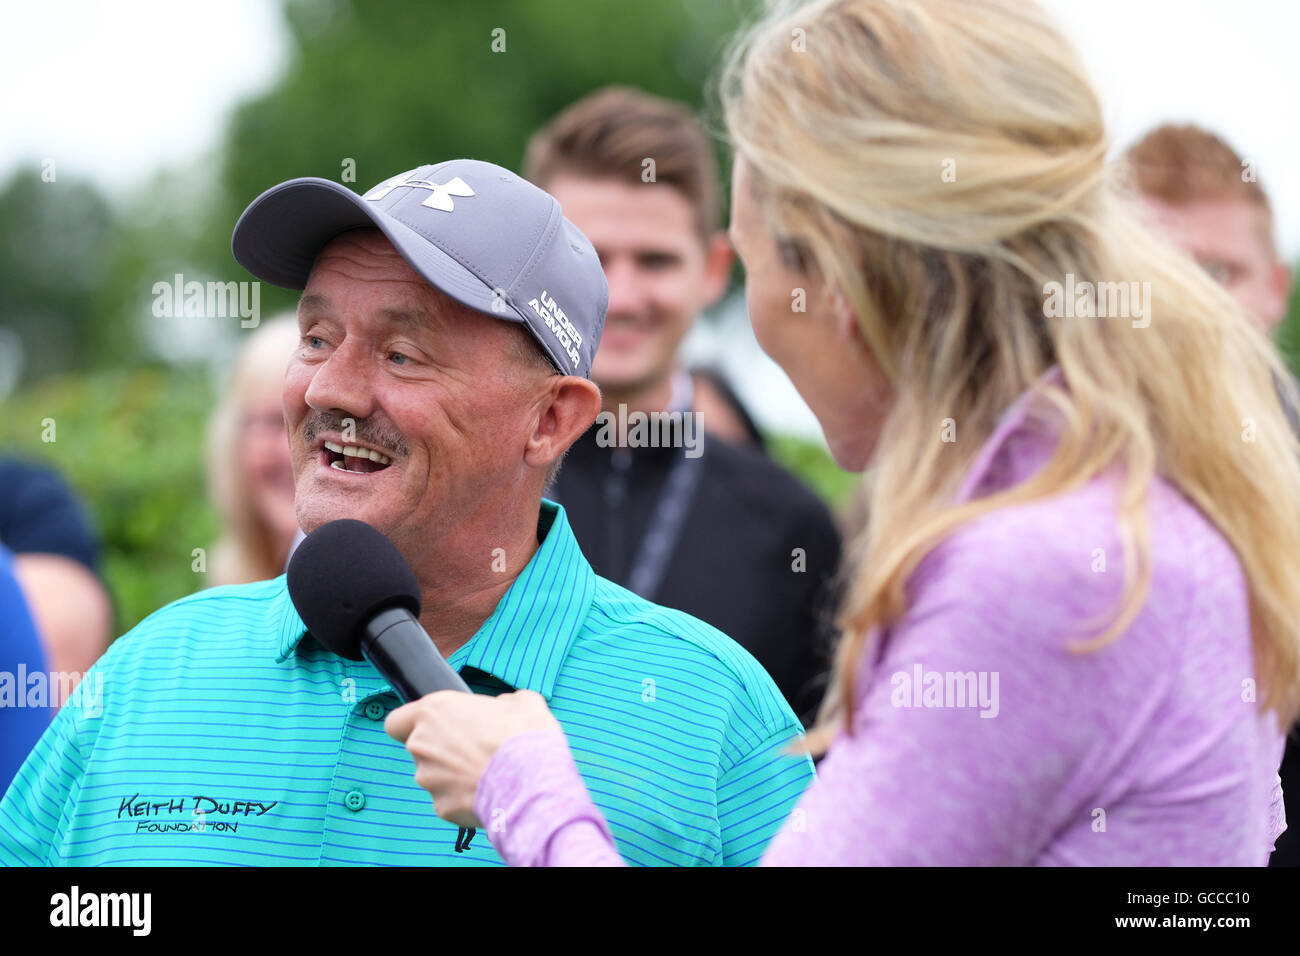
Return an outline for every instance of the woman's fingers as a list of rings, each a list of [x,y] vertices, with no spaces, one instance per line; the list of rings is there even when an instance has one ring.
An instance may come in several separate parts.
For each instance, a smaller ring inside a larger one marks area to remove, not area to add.
[[[415,780],[431,795],[439,817],[462,826],[481,826],[473,811],[478,782],[498,747],[513,736],[536,730],[560,729],[560,725],[550,713],[543,696],[527,689],[495,697],[442,690],[392,710],[385,722],[385,732],[405,745],[416,764]]]

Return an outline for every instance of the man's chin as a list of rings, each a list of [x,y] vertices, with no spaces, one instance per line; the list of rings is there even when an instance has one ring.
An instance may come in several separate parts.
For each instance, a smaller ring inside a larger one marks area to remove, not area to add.
[[[629,364],[621,363],[612,368],[605,369],[592,368],[592,379],[602,391],[625,394],[639,392],[656,384],[671,372],[671,365],[650,365],[645,363]]]
[[[314,500],[300,501],[297,513],[299,526],[307,535],[320,526],[335,520],[346,519],[360,520],[383,531],[386,523],[380,516],[372,514],[370,509],[355,501],[339,500],[330,500],[322,496],[312,496]]]

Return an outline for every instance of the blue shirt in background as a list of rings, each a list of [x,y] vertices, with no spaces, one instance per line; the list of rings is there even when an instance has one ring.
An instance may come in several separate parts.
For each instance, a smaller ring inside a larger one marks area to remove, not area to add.
[[[0,793],[6,790],[17,771],[50,722],[48,686],[38,696],[29,693],[29,677],[39,674],[42,685],[47,680],[45,658],[24,596],[12,571],[11,553],[0,545]]]

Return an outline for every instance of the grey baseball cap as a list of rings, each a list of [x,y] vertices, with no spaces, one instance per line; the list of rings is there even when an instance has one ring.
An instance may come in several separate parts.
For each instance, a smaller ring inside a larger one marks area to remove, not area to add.
[[[255,199],[240,216],[231,238],[235,259],[259,279],[286,288],[303,290],[318,252],[339,234],[357,228],[378,227],[408,263],[433,286],[470,309],[525,325],[559,372],[588,377],[604,323],[609,291],[598,257],[588,239],[564,217],[554,197],[502,167],[476,160],[460,159],[421,167],[393,176],[361,195],[334,181],[311,177],[294,179],[274,186]]]

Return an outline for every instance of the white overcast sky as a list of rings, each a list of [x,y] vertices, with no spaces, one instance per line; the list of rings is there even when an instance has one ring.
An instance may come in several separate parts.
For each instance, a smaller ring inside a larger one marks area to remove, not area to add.
[[[284,66],[286,39],[278,4],[272,0],[223,0],[219,3],[75,0],[0,0],[0,179],[18,162],[55,158],[60,174],[87,175],[114,191],[140,181],[160,165],[191,160],[216,145],[231,104],[271,83]],[[1281,245],[1290,258],[1300,255],[1300,96],[1300,3],[1289,0],[1045,0],[1082,52],[1102,93],[1116,147],[1127,145],[1149,127],[1165,119],[1195,121],[1225,135],[1241,153],[1252,160],[1276,207]]]
[[[191,160],[218,144],[231,105],[271,84],[285,64],[287,37],[278,4],[267,0],[220,0],[216,2],[164,0],[0,0],[0,180],[18,163],[54,159],[59,177],[90,177],[112,191],[135,184],[163,165]]]

